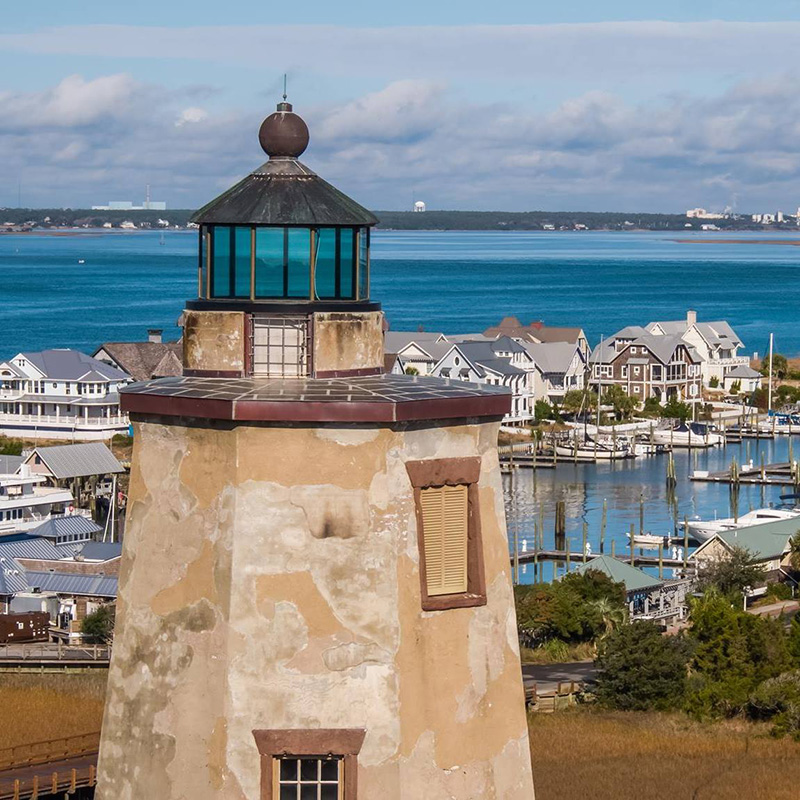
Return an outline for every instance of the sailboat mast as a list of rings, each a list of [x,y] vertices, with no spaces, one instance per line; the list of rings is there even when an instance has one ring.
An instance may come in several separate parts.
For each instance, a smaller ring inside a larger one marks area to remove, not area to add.
[[[769,343],[769,366],[768,389],[768,411],[772,410],[772,386],[773,364],[773,350],[774,334],[770,332]]]

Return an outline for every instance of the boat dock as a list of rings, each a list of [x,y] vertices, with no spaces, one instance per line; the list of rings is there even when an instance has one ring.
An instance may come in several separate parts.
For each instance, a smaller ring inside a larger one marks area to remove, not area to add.
[[[548,550],[528,551],[518,553],[518,560],[520,564],[533,563],[540,561],[562,562],[569,564],[576,564],[589,562],[602,553],[585,553],[581,551],[558,550],[546,549]],[[638,554],[634,553],[632,557],[628,554],[619,556],[619,560],[641,567],[683,568],[687,566],[686,558],[676,559],[663,556]]]
[[[690,475],[690,480],[696,482],[759,485],[798,486],[800,482],[800,470],[796,461],[771,464],[763,464],[759,466],[748,465],[740,467],[734,461],[728,470],[717,472],[712,472],[697,470]]]

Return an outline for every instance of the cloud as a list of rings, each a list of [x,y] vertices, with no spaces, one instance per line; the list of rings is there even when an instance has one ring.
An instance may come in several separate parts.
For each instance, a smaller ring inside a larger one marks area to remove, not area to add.
[[[704,97],[682,95],[635,104],[610,91],[580,91],[550,110],[469,99],[442,81],[403,78],[343,103],[326,103],[302,109],[311,131],[311,144],[303,161],[364,204],[376,208],[407,208],[413,191],[433,208],[524,209],[571,209],[679,211],[695,205],[722,209],[738,195],[738,208],[764,211],[797,206],[796,187],[800,178],[800,102],[790,76],[777,74],[770,82],[752,80]],[[74,75],[43,91],[0,94],[0,158],[12,187],[21,178],[28,201],[40,205],[88,205],[112,198],[139,198],[145,183],[172,207],[198,207],[259,164],[264,157],[256,141],[262,110],[244,113],[197,106],[197,89],[168,89],[121,74],[88,80]],[[0,205],[16,198],[0,196]]]

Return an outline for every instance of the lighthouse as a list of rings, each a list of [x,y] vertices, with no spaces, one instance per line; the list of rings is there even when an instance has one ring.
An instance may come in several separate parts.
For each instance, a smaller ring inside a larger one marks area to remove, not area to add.
[[[383,373],[383,314],[370,289],[372,214],[298,161],[310,141],[307,125],[284,100],[258,131],[268,161],[198,212],[197,296],[187,302],[184,317],[184,375],[126,386],[121,401],[135,429],[116,631],[98,766],[98,800],[424,800],[531,800],[533,788],[497,448],[499,423],[511,404],[505,389],[434,378]]]

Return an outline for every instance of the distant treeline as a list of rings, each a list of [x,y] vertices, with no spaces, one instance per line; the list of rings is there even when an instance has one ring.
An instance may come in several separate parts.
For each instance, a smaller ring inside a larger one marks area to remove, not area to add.
[[[723,230],[764,230],[763,226],[752,222],[748,216],[717,220],[688,219],[684,214],[650,214],[607,212],[545,212],[445,211],[429,210],[419,213],[404,211],[375,211],[380,220],[379,228],[400,230],[571,230],[582,227],[593,230],[624,230],[628,229],[671,230],[701,229],[702,224],[713,224]],[[10,222],[18,225],[28,222],[50,227],[77,226],[100,227],[107,223],[117,226],[124,221],[132,221],[138,226],[155,227],[159,220],[166,220],[173,226],[185,227],[194,211],[189,209],[100,211],[84,209],[32,209],[0,208],[0,224]],[[796,229],[794,223],[784,225],[771,225],[769,229]]]

